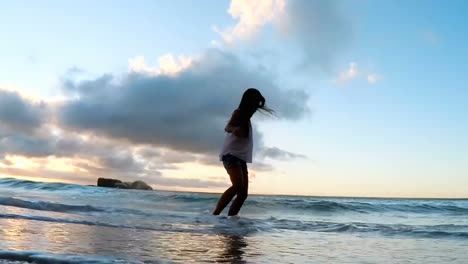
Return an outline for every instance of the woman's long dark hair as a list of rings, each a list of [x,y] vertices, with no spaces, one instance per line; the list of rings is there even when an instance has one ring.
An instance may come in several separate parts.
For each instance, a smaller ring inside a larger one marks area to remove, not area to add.
[[[261,110],[262,111],[270,114],[274,114],[274,111],[265,105],[266,101],[262,94],[257,89],[253,88],[248,88],[244,93],[238,108],[240,113],[240,123],[242,129],[248,137],[249,130],[248,128],[250,119],[257,110]]]

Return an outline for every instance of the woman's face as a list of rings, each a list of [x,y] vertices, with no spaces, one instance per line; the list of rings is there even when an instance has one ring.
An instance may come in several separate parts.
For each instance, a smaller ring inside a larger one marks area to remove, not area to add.
[[[261,107],[262,96],[256,93],[253,93],[249,98],[248,102],[250,106],[258,108],[260,105]]]

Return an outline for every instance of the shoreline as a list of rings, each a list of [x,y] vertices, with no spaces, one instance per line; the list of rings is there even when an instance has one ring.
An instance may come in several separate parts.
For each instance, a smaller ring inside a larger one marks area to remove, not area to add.
[[[354,199],[364,199],[387,200],[436,200],[459,201],[463,201],[468,200],[468,197],[464,198],[442,197],[428,198],[430,197],[386,197],[364,196],[336,196],[304,195],[278,194],[249,193],[249,195],[256,196],[269,196],[292,197],[317,198],[323,198]],[[67,184],[80,186],[93,187],[100,187],[93,184],[81,184],[55,181],[51,182],[44,182],[31,180],[27,180],[19,178],[11,177],[6,177],[0,176],[1,179],[10,179],[14,180],[27,181],[37,183],[44,183]],[[214,192],[192,191],[170,190],[154,188],[152,191],[164,192],[183,193],[206,194],[220,195],[223,192]],[[105,186],[100,188],[106,188]],[[119,190],[124,190],[123,188]]]

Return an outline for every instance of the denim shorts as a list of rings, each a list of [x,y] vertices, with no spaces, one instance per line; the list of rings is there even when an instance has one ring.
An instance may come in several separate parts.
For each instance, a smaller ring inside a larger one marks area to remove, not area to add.
[[[229,154],[222,156],[222,161],[225,168],[226,169],[228,169],[234,167],[240,167],[245,175],[247,175],[248,174],[247,165],[245,161],[237,157],[230,154]]]

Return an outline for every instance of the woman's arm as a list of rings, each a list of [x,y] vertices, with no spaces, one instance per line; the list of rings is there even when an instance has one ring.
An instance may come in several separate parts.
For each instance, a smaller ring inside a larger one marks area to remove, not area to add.
[[[226,126],[224,130],[228,133],[232,133],[236,136],[238,137],[242,137],[243,135],[241,128],[240,114],[238,110],[235,110],[230,120]]]
[[[225,130],[224,128],[225,132],[229,133],[233,133],[237,132],[240,128],[240,127],[233,126],[228,124],[227,126],[226,124]]]

